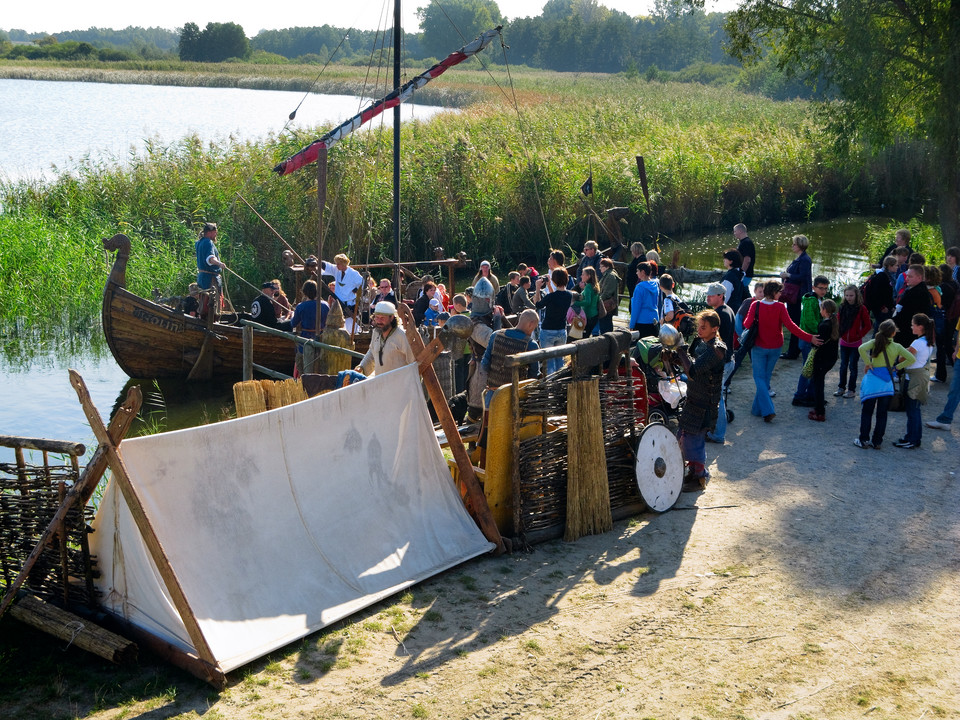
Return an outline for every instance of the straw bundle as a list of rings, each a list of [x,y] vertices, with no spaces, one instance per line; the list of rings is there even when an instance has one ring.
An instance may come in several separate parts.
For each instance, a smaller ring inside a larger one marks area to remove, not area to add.
[[[251,380],[233,384],[233,390],[235,403],[238,417],[244,417],[265,411],[267,408],[263,386],[261,385],[260,381]]]
[[[307,395],[303,389],[302,385],[298,380],[290,379],[279,381],[264,380],[260,381],[263,391],[267,410],[271,410],[298,402],[307,399]]]
[[[568,430],[567,434],[568,456],[567,510],[564,540],[574,540],[587,534],[598,534],[612,529],[612,519],[603,433],[603,424],[599,396],[599,383],[597,378],[571,383],[568,387]]]

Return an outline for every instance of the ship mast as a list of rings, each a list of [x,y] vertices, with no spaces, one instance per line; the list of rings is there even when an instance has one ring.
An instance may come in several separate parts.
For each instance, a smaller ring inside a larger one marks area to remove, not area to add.
[[[400,136],[401,108],[399,104],[393,108],[393,224],[394,256],[396,264],[396,276],[395,281],[399,292],[401,286],[400,253]],[[396,0],[394,7],[394,76],[393,88],[395,92],[399,90],[401,81],[401,71],[400,67],[402,30],[401,25],[401,0]]]

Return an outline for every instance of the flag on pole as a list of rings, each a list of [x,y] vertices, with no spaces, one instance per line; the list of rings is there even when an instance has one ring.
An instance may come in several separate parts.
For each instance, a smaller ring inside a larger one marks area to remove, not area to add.
[[[592,170],[587,180],[583,184],[580,189],[585,196],[593,194],[592,177]]]

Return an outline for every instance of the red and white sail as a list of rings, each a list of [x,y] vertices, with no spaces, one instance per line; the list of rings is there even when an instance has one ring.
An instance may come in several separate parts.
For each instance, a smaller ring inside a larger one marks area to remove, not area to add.
[[[449,55],[445,59],[369,106],[353,117],[330,131],[275,167],[274,171],[281,175],[287,175],[306,165],[317,161],[321,147],[329,149],[349,134],[388,109],[395,107],[412,97],[413,93],[447,70],[483,50],[499,33],[501,27],[483,33],[475,40]]]

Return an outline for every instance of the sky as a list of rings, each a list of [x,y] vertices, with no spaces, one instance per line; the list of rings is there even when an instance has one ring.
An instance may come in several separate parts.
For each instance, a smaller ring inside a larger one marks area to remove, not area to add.
[[[248,37],[252,37],[262,30],[330,24],[336,27],[370,29],[392,26],[392,3],[388,0],[329,0],[325,2],[292,0],[277,4],[249,2],[238,3],[234,0],[166,0],[162,2],[84,3],[73,0],[51,0],[36,2],[8,0],[0,14],[0,28],[52,33],[94,27],[120,29],[130,26],[159,27],[173,30],[191,21],[202,28],[209,22],[236,22],[243,26]],[[540,15],[546,0],[499,0],[498,4],[503,14],[510,19]],[[598,4],[633,15],[649,14],[654,0],[599,0]],[[418,25],[415,14],[417,7],[427,5],[429,0],[408,0],[403,5],[403,25],[408,32],[415,31]],[[737,0],[708,0],[707,10],[729,11],[735,7]],[[390,18],[386,23],[378,21],[384,13]]]

